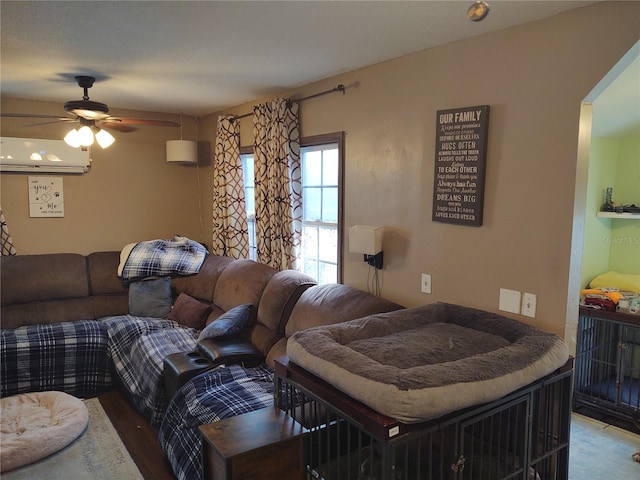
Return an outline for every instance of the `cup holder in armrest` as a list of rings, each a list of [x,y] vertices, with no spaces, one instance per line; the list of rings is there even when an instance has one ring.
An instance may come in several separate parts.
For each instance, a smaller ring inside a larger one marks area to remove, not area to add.
[[[198,351],[184,352],[171,354],[164,358],[164,363],[163,368],[166,396],[168,402],[181,386],[196,375],[212,367],[214,364],[206,358]]]

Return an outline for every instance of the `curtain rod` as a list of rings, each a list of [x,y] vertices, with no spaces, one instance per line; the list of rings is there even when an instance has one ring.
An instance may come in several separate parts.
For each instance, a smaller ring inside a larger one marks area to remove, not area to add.
[[[337,92],[342,92],[343,96],[345,93],[345,86],[342,84],[340,84],[335,87],[331,89],[321,92],[304,97],[297,99],[289,99],[288,102],[302,102],[302,101],[321,96]],[[233,120],[238,120],[253,115],[253,112],[252,112],[241,115],[237,115],[232,117]]]

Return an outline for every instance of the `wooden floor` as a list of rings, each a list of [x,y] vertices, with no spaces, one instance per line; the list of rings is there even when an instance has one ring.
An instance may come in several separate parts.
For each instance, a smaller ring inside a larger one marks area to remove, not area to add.
[[[126,400],[120,391],[115,388],[98,397],[103,408],[107,414],[141,473],[146,480],[176,480],[169,464],[162,452],[159,445],[156,432],[151,428],[149,424]]]

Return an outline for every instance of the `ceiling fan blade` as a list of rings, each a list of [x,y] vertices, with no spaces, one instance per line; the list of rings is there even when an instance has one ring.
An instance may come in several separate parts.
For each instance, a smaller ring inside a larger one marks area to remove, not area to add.
[[[132,132],[137,130],[137,128],[128,125],[124,125],[118,122],[98,121],[100,122],[96,122],[97,126],[104,129],[108,130],[112,130],[125,133]]]
[[[177,127],[181,127],[180,123],[168,120],[149,119],[133,118],[121,118],[117,117],[117,121],[118,119],[121,124],[135,125],[150,126],[158,126]],[[116,118],[115,116],[110,118]]]
[[[17,113],[6,113],[2,112],[4,113],[0,113],[0,117],[15,118],[28,118],[51,119],[56,119],[61,121],[65,121],[69,120],[73,121],[75,118],[66,117],[62,117],[58,115],[37,114]]]
[[[59,123],[75,122],[77,120],[75,119],[60,117],[56,120],[54,120],[46,122],[41,122],[28,124],[27,126],[31,127],[34,126],[40,126]]]

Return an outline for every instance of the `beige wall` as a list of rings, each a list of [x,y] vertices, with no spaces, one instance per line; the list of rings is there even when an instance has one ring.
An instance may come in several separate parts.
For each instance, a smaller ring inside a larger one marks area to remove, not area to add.
[[[346,95],[335,94],[307,101],[301,106],[303,136],[345,131],[345,227],[358,223],[385,225],[383,296],[410,306],[441,300],[496,311],[500,287],[538,294],[537,318],[515,317],[564,336],[565,329],[580,102],[637,39],[640,31],[640,2],[606,2],[534,23],[435,48],[319,82],[291,92],[297,96],[308,95],[342,83],[348,86]],[[96,158],[90,175],[65,182],[65,197],[78,190],[78,214],[69,206],[68,224],[54,237],[43,222],[25,219],[26,193],[16,185],[27,180],[2,178],[2,205],[16,240],[30,247],[24,253],[67,250],[84,252],[117,247],[129,241],[178,233],[198,236],[195,170],[165,164],[161,146],[129,133],[130,144],[122,141],[119,154]],[[483,104],[491,105],[483,227],[477,228],[431,222],[436,110]],[[344,282],[366,290],[367,270],[359,255],[349,253],[346,241]],[[204,231],[211,232],[211,166],[199,169]],[[200,120],[200,138],[214,142],[215,114]],[[428,296],[419,292],[420,273],[432,273],[433,293]],[[251,118],[242,120],[242,145],[251,144]],[[148,199],[139,207],[133,199],[136,185],[142,184]],[[108,206],[96,192],[118,199]],[[250,104],[232,110],[238,113],[250,112]],[[142,163],[132,171],[131,162]]]
[[[119,250],[127,243],[145,239],[166,238],[178,234],[211,243],[202,233],[198,206],[197,175],[195,167],[166,163],[165,158],[165,140],[180,138],[180,129],[172,127],[140,127],[138,131],[129,133],[112,132],[117,141],[108,149],[92,148],[92,161],[89,173],[82,175],[68,175],[48,174],[63,177],[65,217],[61,218],[29,218],[27,174],[3,173],[0,177],[0,202],[13,239],[19,254],[66,252],[87,253],[104,250]],[[26,126],[39,121],[3,118],[1,132],[2,136],[61,139],[72,126],[66,123],[41,126]],[[20,113],[63,114],[61,105],[57,104],[2,98],[2,112]],[[112,110],[111,114],[133,117],[179,119],[179,117],[142,112]],[[184,139],[194,139],[193,119],[185,118]]]
[[[291,93],[301,97],[336,86],[339,82],[348,86],[346,95],[335,94],[307,101],[301,104],[302,136],[345,131],[345,226],[361,224],[385,225],[383,295],[408,306],[443,301],[497,311],[500,287],[537,294],[537,318],[510,315],[558,334],[565,335],[580,105],[589,92],[638,39],[640,30],[640,2],[606,2],[540,21],[413,54],[298,89]],[[431,222],[436,110],[483,104],[491,105],[483,226],[478,228]],[[359,254],[349,254],[346,241],[344,282],[366,290],[368,271]],[[420,294],[420,273],[432,274],[432,295]],[[251,118],[242,119],[241,144],[251,144]],[[250,104],[233,109],[232,113],[249,113]]]

